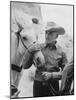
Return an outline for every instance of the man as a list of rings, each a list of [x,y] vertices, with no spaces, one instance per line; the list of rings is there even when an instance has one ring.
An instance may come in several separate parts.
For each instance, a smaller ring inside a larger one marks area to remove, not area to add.
[[[55,23],[53,22],[49,22],[47,25],[46,29],[45,38],[46,38],[45,45],[42,49],[42,52],[44,56],[45,60],[45,65],[42,67],[37,67],[35,75],[35,78],[33,88],[33,93],[34,97],[38,97],[51,96],[60,95],[58,94],[59,92],[59,79],[61,79],[62,73],[61,68],[62,70],[67,62],[66,56],[64,52],[62,52],[61,48],[58,46],[57,48],[57,43],[56,39],[57,39],[59,35],[63,35],[65,32],[64,28],[63,28],[59,26]]]

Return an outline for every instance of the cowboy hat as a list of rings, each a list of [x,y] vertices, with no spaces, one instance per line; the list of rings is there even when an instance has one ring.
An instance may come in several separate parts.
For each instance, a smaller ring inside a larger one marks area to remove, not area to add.
[[[46,29],[46,31],[49,31],[49,33],[54,32],[58,32],[59,35],[64,35],[65,33],[65,29],[62,27],[58,25],[54,22],[47,22]]]

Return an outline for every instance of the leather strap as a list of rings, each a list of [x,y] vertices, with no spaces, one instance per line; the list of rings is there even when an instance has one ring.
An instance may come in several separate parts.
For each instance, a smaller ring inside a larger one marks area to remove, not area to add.
[[[11,69],[17,72],[21,72],[22,68],[22,66],[20,67],[14,64],[11,64]]]

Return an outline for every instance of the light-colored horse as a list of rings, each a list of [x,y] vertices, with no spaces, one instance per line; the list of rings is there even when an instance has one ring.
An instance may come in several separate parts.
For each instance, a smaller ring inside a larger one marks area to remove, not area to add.
[[[31,27],[23,28],[17,20],[16,19],[16,23],[18,27],[18,31],[16,32],[12,32],[11,35],[11,84],[14,88],[18,89],[19,84],[22,74],[22,69],[26,69],[30,67],[32,67],[30,66],[34,63],[35,64],[40,64],[37,66],[43,66],[44,64],[44,57],[41,51],[40,52],[40,47],[37,42],[35,33],[34,28]],[[16,68],[12,68],[12,65],[16,65],[14,67]],[[15,97],[15,94],[13,94],[14,96],[12,97]],[[20,69],[20,71],[17,70]],[[12,93],[11,94],[12,96]]]

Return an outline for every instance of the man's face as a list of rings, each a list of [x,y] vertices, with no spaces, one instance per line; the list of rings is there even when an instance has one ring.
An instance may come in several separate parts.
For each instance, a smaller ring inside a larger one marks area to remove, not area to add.
[[[58,38],[58,32],[53,32],[51,33],[47,33],[45,34],[46,42],[46,43],[50,43],[54,41]]]

